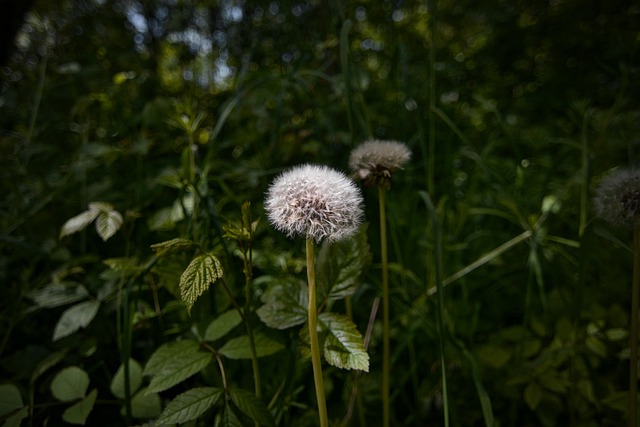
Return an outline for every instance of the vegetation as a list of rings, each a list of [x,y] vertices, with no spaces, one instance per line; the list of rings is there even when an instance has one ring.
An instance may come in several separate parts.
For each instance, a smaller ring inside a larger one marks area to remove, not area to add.
[[[591,200],[602,178],[617,168],[638,166],[640,124],[639,5],[635,2],[529,1],[367,1],[57,0],[35,2],[17,36],[11,60],[0,72],[0,186],[4,196],[0,211],[0,419],[6,426],[123,425],[319,426],[318,403],[309,347],[307,265],[314,265],[318,330],[328,423],[333,426],[378,426],[389,401],[390,426],[620,426],[636,416],[630,408],[630,354],[637,355],[631,340],[632,291],[634,231],[597,219]],[[289,237],[273,228],[263,206],[270,185],[282,172],[303,163],[325,165],[348,174],[350,152],[367,139],[403,141],[412,151],[411,160],[393,174],[388,189],[363,186],[365,222],[353,237],[319,244]],[[383,335],[389,337],[389,395],[383,397]],[[388,282],[388,326],[383,327],[381,303],[383,275]]]

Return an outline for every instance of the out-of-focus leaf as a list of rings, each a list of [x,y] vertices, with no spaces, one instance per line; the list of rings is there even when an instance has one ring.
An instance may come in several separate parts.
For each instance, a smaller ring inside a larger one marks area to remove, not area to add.
[[[81,425],[85,425],[86,421],[94,406],[97,395],[97,389],[93,389],[88,396],[65,410],[62,416],[63,420],[71,424]]]
[[[524,391],[524,399],[527,404],[531,410],[535,410],[540,402],[542,398],[543,392],[542,388],[535,382],[530,382],[527,386]]]
[[[305,323],[307,316],[308,292],[307,285],[303,281],[293,278],[287,278],[280,281],[274,280],[266,291],[262,296],[263,306],[259,308],[256,312],[260,318],[267,326],[277,329],[285,329]]]
[[[477,349],[476,354],[477,359],[482,363],[496,369],[503,367],[508,363],[512,356],[512,349],[505,346],[486,344]]]
[[[230,398],[240,411],[262,426],[266,426],[271,427],[276,425],[266,405],[254,394],[248,391],[240,389],[230,389],[229,394]]]
[[[67,309],[63,312],[54,329],[53,340],[54,341],[72,334],[82,328],[86,327],[93,320],[97,313],[101,303],[97,300],[92,300],[77,304]]]
[[[125,367],[123,362],[119,367],[111,382],[110,387],[111,392],[119,399],[125,399]],[[135,393],[142,384],[142,368],[136,360],[130,358],[129,365],[130,390],[131,394]]]
[[[210,254],[204,254],[193,259],[181,276],[179,285],[181,292],[181,298],[186,304],[189,311],[199,296],[205,291],[218,279],[222,277],[223,273],[220,263],[214,255]]]
[[[144,372],[145,375],[152,375],[151,381],[148,387],[147,393],[160,392],[172,387],[195,374],[205,367],[213,357],[211,353],[198,351],[199,345],[195,342],[191,341],[187,341],[188,345],[182,343],[169,343],[160,347],[151,357]]]
[[[235,309],[232,309],[222,314],[212,321],[207,327],[205,331],[204,338],[205,341],[214,341],[223,337],[237,326],[243,322],[239,312]]]
[[[110,210],[101,212],[96,219],[96,230],[98,234],[102,239],[104,241],[108,240],[111,237],[119,230],[123,223],[123,219],[122,215],[118,212],[114,210]]]
[[[369,368],[369,356],[364,346],[362,337],[355,325],[348,317],[334,313],[323,313],[318,316],[318,320],[328,332],[322,345],[324,352],[324,356],[328,363],[339,368],[348,369],[356,369],[368,372]]]
[[[240,421],[235,413],[232,409],[230,405],[226,405],[222,413],[220,421],[220,427],[244,427]]]
[[[248,335],[244,335],[239,337],[231,339],[218,350],[220,354],[231,359],[251,359],[252,357]],[[256,332],[254,335],[254,343],[257,357],[262,357],[271,355],[283,349],[284,345],[278,341],[274,340],[262,333]]]
[[[156,422],[156,425],[162,425],[182,423],[195,419],[201,415],[216,404],[222,395],[223,390],[215,387],[197,387],[189,390],[179,395],[169,403]]]
[[[353,238],[331,243],[326,241],[318,252],[316,267],[316,273],[318,300],[323,301],[324,299],[335,300],[344,298],[353,294],[360,283],[362,274],[366,266],[370,265],[371,259],[370,248],[367,241],[366,227],[362,227],[359,233]]]
[[[38,308],[52,308],[65,305],[85,299],[90,294],[82,284],[65,284],[52,282],[43,288],[34,292],[29,294],[29,296],[35,303]]]
[[[24,406],[23,401],[18,388],[11,384],[2,384],[0,387],[0,417]]]
[[[162,408],[161,400],[159,394],[155,393],[147,393],[147,389],[146,387],[139,390],[131,399],[131,408],[133,417],[146,419],[155,418],[161,414]],[[123,411],[124,413],[124,406]]]
[[[80,398],[84,398],[89,385],[89,375],[82,369],[75,366],[70,366],[58,372],[52,381],[50,388],[52,393],[55,398],[61,401],[66,402],[72,401]]]
[[[87,210],[73,217],[66,221],[61,230],[60,234],[60,238],[80,231],[84,229],[96,219],[101,212],[97,210]]]
[[[180,251],[193,247],[195,243],[189,239],[179,238],[169,240],[151,245],[151,249],[159,256],[165,255],[169,253]]]

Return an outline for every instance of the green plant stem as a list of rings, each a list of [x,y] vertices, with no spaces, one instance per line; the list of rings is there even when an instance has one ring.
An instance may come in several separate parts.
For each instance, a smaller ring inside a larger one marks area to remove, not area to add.
[[[434,239],[435,260],[436,280],[436,286],[438,295],[437,308],[437,316],[439,339],[439,348],[440,364],[442,380],[443,407],[444,411],[444,426],[449,427],[449,405],[447,385],[444,347],[445,333],[444,320],[445,322],[444,313],[443,271],[442,250],[442,231],[436,210],[428,193],[421,190],[419,193],[426,204],[432,220]]]
[[[637,364],[638,356],[638,305],[640,297],[640,225],[635,225],[633,233],[633,271],[631,321],[630,336],[630,357],[629,418],[629,427],[637,427],[637,396],[638,368]]]
[[[382,291],[383,325],[383,361],[382,384],[383,420],[383,427],[390,427],[390,343],[389,296],[388,273],[388,264],[386,222],[385,197],[385,188],[378,185],[379,207],[380,235],[382,275]]]
[[[321,363],[317,330],[317,314],[316,299],[315,276],[314,251],[314,242],[312,238],[307,238],[306,243],[306,252],[308,285],[308,323],[310,338],[310,346],[313,371],[320,423],[320,427],[328,427],[328,420],[324,390],[322,368]]]
[[[429,0],[426,2],[430,13],[430,26],[429,71],[429,110],[428,114],[429,118],[428,156],[428,168],[427,189],[430,195],[435,193],[435,141],[436,125],[435,120],[436,98],[436,79],[435,74],[436,52],[435,42],[436,38],[436,14],[437,0]]]

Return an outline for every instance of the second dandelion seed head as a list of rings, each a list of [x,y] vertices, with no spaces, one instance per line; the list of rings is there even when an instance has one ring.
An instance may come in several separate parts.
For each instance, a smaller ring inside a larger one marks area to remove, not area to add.
[[[596,191],[596,195],[594,199],[594,204],[597,215],[613,225],[624,226],[631,228],[640,224],[640,169],[620,169],[603,178]]]
[[[389,187],[392,173],[397,169],[401,169],[403,165],[409,161],[411,157],[411,151],[405,144],[397,141],[367,140],[352,151],[349,161],[349,166],[356,176],[363,181],[366,186],[373,186],[380,185],[385,187]]]
[[[265,209],[272,226],[290,237],[299,236],[312,239],[318,242],[322,240],[336,241],[348,237],[356,232],[362,220],[363,214],[362,205],[363,199],[360,191],[353,181],[340,172],[324,166],[302,165],[291,169],[278,176],[270,186],[265,203]]]

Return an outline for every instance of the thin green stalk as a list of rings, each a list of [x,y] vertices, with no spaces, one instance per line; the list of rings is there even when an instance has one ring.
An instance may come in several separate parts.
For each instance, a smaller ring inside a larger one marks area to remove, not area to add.
[[[382,267],[382,295],[383,317],[383,362],[382,385],[383,419],[383,427],[390,427],[390,331],[389,310],[388,262],[387,247],[386,222],[385,201],[385,188],[382,186],[378,186],[379,204],[380,228],[381,261]]]
[[[445,332],[444,321],[444,305],[442,251],[442,231],[436,210],[428,193],[421,190],[419,193],[427,206],[429,212],[432,219],[434,239],[436,281],[436,285],[438,296],[437,309],[437,317],[439,337],[439,350],[442,384],[444,419],[444,426],[449,427],[449,406],[446,375],[446,369],[444,349]]]
[[[328,427],[328,420],[324,390],[322,368],[321,363],[317,330],[317,317],[314,256],[314,242],[312,238],[306,238],[306,255],[308,283],[308,323],[310,338],[310,347],[315,386],[320,423],[320,427]]]
[[[435,141],[436,125],[435,121],[436,99],[436,81],[435,74],[436,52],[435,42],[436,38],[436,14],[437,0],[429,0],[427,4],[430,14],[430,38],[429,61],[429,110],[428,114],[429,118],[429,136],[428,140],[429,148],[428,160],[429,164],[427,174],[428,172],[427,189],[429,194],[435,194]]]
[[[629,400],[629,427],[637,427],[637,394],[638,372],[638,305],[640,297],[640,225],[635,225],[633,235],[633,272],[632,297],[630,339],[630,375],[629,379],[630,383]]]
[[[243,228],[248,231],[249,236],[246,242],[246,249],[243,242],[241,242],[243,249],[243,254],[245,278],[245,303],[244,312],[246,317],[245,322],[247,332],[249,339],[252,361],[255,393],[258,398],[262,398],[261,387],[261,382],[259,366],[252,325],[250,321],[252,304],[252,275],[253,270],[252,261],[252,241],[253,235],[250,206],[250,202],[246,202],[242,207],[243,219]]]

